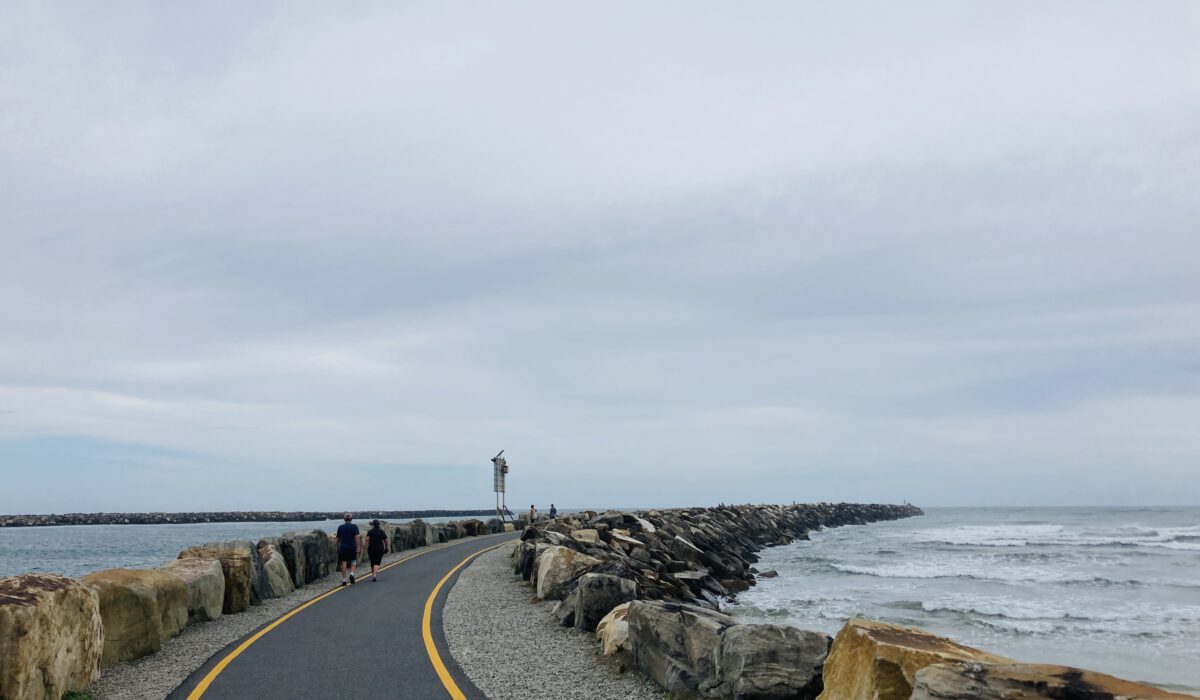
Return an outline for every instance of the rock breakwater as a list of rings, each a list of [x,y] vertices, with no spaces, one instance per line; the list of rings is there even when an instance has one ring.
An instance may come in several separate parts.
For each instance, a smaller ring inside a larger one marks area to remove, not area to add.
[[[230,522],[311,522],[341,519],[345,511],[231,511],[227,512],[157,512],[135,513],[84,513],[0,515],[0,527],[29,527],[63,525],[159,524],[225,523]],[[356,518],[363,521],[374,519],[409,520],[419,518],[451,518],[495,515],[494,510],[382,510],[376,511],[354,511]]]
[[[742,624],[720,612],[720,605],[755,584],[757,551],[803,539],[816,529],[922,515],[920,508],[909,505],[813,504],[785,506],[734,506],[637,512],[577,513],[555,520],[543,518],[525,528],[513,552],[515,573],[531,584],[540,599],[558,601],[551,613],[560,625],[596,633],[603,655],[619,654],[675,697],[688,698],[882,700],[985,697],[1035,699],[1188,698],[1082,669],[1024,663],[965,646],[922,630],[852,618],[835,639],[824,633],[771,624]]]
[[[78,581],[55,574],[28,574],[0,579],[0,698],[59,698],[65,692],[85,689],[100,676],[102,668],[157,652],[167,640],[181,633],[186,626],[242,612],[323,578],[335,570],[336,547],[330,533],[310,528],[252,542],[245,539],[191,546],[158,569],[112,569],[90,573]],[[389,551],[395,553],[467,537],[507,531],[513,527],[493,518],[486,522],[477,519],[432,523],[418,519],[398,524],[381,522],[389,538]]]

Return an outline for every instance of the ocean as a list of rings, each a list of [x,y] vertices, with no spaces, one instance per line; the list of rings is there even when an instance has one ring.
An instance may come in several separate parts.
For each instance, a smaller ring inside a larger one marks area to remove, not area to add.
[[[53,572],[77,578],[94,571],[112,568],[151,568],[173,559],[185,548],[206,543],[238,539],[254,541],[302,529],[318,529],[333,533],[342,520],[324,521],[207,523],[144,525],[82,525],[6,528],[0,528],[0,577],[32,572],[44,573]],[[422,519],[433,524],[462,518],[439,517]],[[354,521],[365,529],[366,521]]]
[[[1185,692],[1200,693],[1200,508],[932,508],[922,517],[812,532],[810,540],[764,550],[757,569],[778,571],[778,578],[764,579],[726,610],[741,621],[782,623],[835,634],[847,618],[857,615],[898,624],[919,627],[969,645],[1025,661],[1072,665]]]

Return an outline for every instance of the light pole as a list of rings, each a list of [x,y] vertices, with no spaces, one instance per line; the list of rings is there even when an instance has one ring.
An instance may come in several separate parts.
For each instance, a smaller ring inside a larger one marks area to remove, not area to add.
[[[505,519],[504,515],[507,509],[504,499],[505,489],[505,478],[508,471],[508,464],[503,456],[504,450],[502,449],[496,456],[491,459],[494,466],[494,491],[496,495],[496,508],[497,516],[503,523]]]

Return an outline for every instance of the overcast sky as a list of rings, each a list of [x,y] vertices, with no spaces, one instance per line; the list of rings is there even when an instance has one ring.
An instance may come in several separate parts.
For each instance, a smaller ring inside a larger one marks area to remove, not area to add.
[[[637,506],[838,500],[956,504],[1200,504],[1200,2],[958,2],[514,3],[3,3],[0,25],[0,512],[491,507],[491,455],[508,450],[510,506]]]

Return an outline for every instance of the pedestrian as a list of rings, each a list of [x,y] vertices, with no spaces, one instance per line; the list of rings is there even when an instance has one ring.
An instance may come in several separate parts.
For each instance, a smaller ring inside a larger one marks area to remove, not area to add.
[[[380,521],[377,519],[370,522],[372,528],[366,533],[367,545],[367,550],[371,566],[372,576],[372,582],[378,581],[377,577],[382,558],[387,548],[387,542],[388,538],[384,530],[382,529]]]
[[[552,503],[549,510],[549,516],[551,520],[556,520],[557,510],[554,504]]]
[[[535,522],[537,515],[537,511],[536,506],[531,504],[529,515],[529,521],[531,526]]]
[[[355,584],[358,549],[362,538],[358,526],[351,522],[353,518],[352,513],[344,513],[344,523],[337,529],[338,551],[338,560],[343,576],[342,585]],[[347,568],[350,570],[347,578]]]

